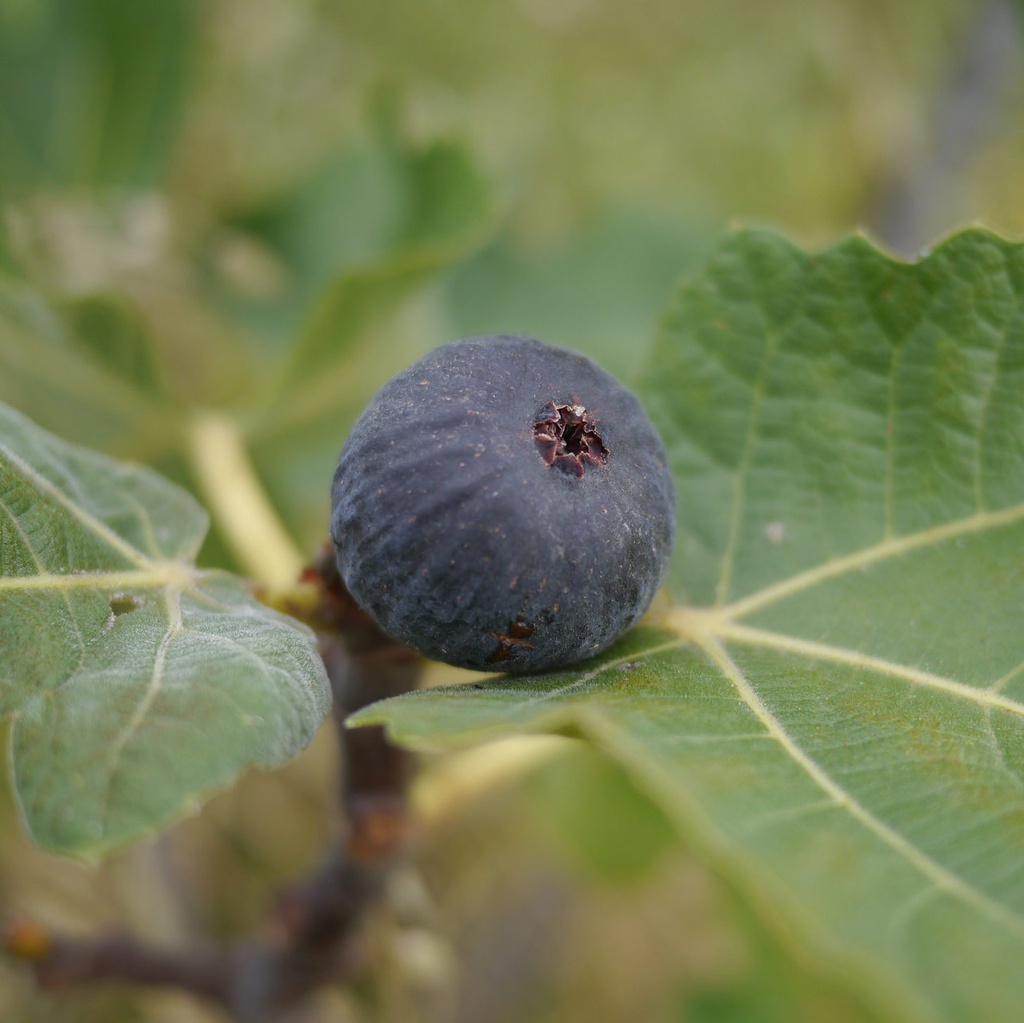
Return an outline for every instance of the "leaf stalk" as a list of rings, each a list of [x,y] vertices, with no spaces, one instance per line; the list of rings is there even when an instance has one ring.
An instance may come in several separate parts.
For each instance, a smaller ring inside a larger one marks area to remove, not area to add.
[[[254,468],[238,424],[228,414],[210,410],[196,412],[188,432],[187,453],[202,495],[224,540],[245,571],[254,581],[272,589],[289,586],[297,579],[305,561],[272,504]]]

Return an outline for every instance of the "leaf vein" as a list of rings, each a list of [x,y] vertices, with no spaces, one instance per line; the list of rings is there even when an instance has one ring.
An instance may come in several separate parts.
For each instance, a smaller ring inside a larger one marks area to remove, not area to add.
[[[1020,937],[1024,937],[1024,918],[1003,906],[924,853],[893,828],[876,816],[841,786],[794,741],[757,693],[751,683],[717,640],[706,638],[700,643],[706,655],[725,675],[765,729],[776,739],[784,751],[828,797],[844,809],[860,824],[939,889],[955,897],[984,916]]]
[[[992,398],[998,380],[1001,360],[1008,336],[1012,318],[1002,326],[992,354],[993,361],[992,369],[983,392],[975,440],[975,448],[973,461],[975,502],[977,512],[982,512],[985,508],[983,480],[983,457],[987,424],[992,405]]]
[[[62,490],[7,448],[0,449],[30,484],[50,497],[58,503],[89,532],[132,563],[145,568],[150,563],[145,555],[123,539],[99,519],[71,500]]]
[[[191,590],[195,583],[195,578],[186,567],[171,561],[162,566],[154,563],[150,568],[120,571],[78,572],[64,575],[42,571],[33,576],[0,577],[0,591],[50,590],[60,592],[82,589],[114,590],[132,588],[162,588],[168,585],[175,585],[185,591]]]
[[[712,631],[716,637],[758,647],[842,664],[898,678],[911,683],[943,691],[989,708],[999,709],[1024,718],[1024,704],[1000,695],[991,689],[975,687],[955,680],[857,651],[725,621]]]
[[[764,352],[757,379],[752,392],[748,427],[741,456],[734,473],[732,510],[728,538],[723,558],[716,596],[716,606],[722,606],[727,602],[733,567],[740,539],[740,533],[746,502],[746,482],[758,431],[767,382],[768,367],[778,346],[778,334],[774,331],[766,331]]]
[[[990,692],[999,693],[1008,685],[1013,681],[1024,674],[1024,659],[1022,661],[993,683],[988,687]]]
[[[571,692],[583,689],[599,675],[627,663],[656,655],[663,652],[684,646],[690,641],[686,638],[682,637],[664,643],[658,644],[641,652],[635,651],[610,660],[601,664],[574,681],[534,696],[524,702],[524,706],[531,706],[557,698]]]
[[[86,643],[79,623],[72,608],[70,598],[67,592],[63,592],[62,596],[65,604],[69,621],[76,634],[78,642],[78,662],[75,671],[80,670],[84,662]],[[21,523],[5,502],[0,501],[0,505],[7,514],[15,531],[21,538],[29,555],[37,568],[42,569],[42,563],[29,538],[22,527]],[[4,588],[5,578],[0,578],[0,589]]]
[[[149,683],[143,696],[128,722],[111,744],[109,759],[110,766],[106,788],[106,803],[102,832],[107,835],[109,812],[112,805],[110,797],[113,789],[115,777],[122,767],[122,753],[129,740],[135,735],[155,702],[162,688],[167,663],[168,651],[172,642],[183,630],[180,603],[180,593],[168,587],[165,591],[165,605],[168,615],[168,627],[157,650]]]
[[[888,559],[900,556],[920,548],[940,543],[958,537],[1014,524],[1024,519],[1024,502],[997,511],[980,513],[872,545],[840,558],[821,563],[723,607],[721,612],[731,620],[746,616],[819,584]]]

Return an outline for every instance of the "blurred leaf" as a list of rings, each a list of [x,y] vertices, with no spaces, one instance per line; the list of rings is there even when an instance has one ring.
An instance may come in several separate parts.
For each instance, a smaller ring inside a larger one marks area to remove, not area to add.
[[[399,741],[439,747],[528,729],[581,731],[612,753],[754,903],[787,920],[813,948],[907,1014],[947,1020],[1015,1021],[1024,995],[1024,727],[1024,314],[1024,247],[972,230],[953,238],[916,266],[893,261],[856,237],[814,256],[769,233],[739,233],[716,251],[703,275],[683,290],[662,331],[645,395],[667,442],[679,492],[679,532],[672,585],[690,602],[666,614],[666,630],[638,629],[585,669],[428,691],[378,705],[356,717],[359,723],[386,722]]]
[[[705,985],[696,992],[690,990],[680,991],[677,1001],[679,1021],[687,1023],[819,1023],[824,1020],[834,1023],[877,1023],[893,1018],[885,1011],[852,998],[829,978],[810,973],[784,954],[782,947],[759,928],[756,921],[742,914],[736,914],[748,945],[745,968],[740,977],[728,977],[728,982],[717,986]]]
[[[227,234],[215,235],[211,255],[216,273],[209,281],[216,301],[269,345],[279,349],[292,339],[310,305],[341,272],[380,261],[393,246],[404,211],[408,186],[393,149],[372,138],[368,141],[352,142],[305,179],[231,221]]]
[[[532,336],[587,352],[620,379],[634,378],[647,361],[660,312],[672,297],[684,271],[695,270],[717,231],[709,223],[625,204],[610,205],[565,238],[540,246],[506,235],[454,270],[445,290],[456,338],[504,332]]]
[[[439,269],[459,259],[481,243],[493,222],[488,189],[466,148],[453,142],[436,141],[420,148],[398,139],[394,130],[379,127],[370,139],[350,143],[305,180],[234,220],[228,233],[214,239],[213,260],[218,273],[211,281],[216,300],[263,339],[277,346],[291,337],[284,383],[305,383],[324,371],[338,371],[347,351],[359,338],[359,330]]]
[[[141,325],[129,310],[112,298],[94,295],[66,303],[63,310],[70,328],[83,349],[94,356],[98,364],[142,393],[156,397],[161,396],[163,389],[155,356]]]
[[[309,630],[255,602],[239,578],[195,569],[194,558],[206,529],[206,515],[191,498],[150,471],[121,464],[53,438],[16,413],[0,405],[0,711],[15,716],[11,737],[14,785],[28,829],[41,845],[87,857],[152,831],[195,805],[198,796],[228,782],[249,765],[277,765],[305,748],[330,704],[324,669]]]
[[[166,0],[158,4],[140,4],[131,0],[25,0],[0,4],[0,190],[79,185],[143,186],[161,179],[174,142],[184,95],[192,41],[193,0]]]
[[[606,883],[619,885],[642,879],[677,842],[676,832],[660,808],[640,792],[616,762],[583,747],[545,764],[530,776],[529,785],[560,836],[574,856]]]
[[[0,275],[0,399],[20,407],[48,428],[93,446],[124,453],[162,449],[174,444],[179,427],[180,412],[164,394],[151,341],[127,306],[111,297],[91,296],[55,307],[28,285]]]
[[[492,224],[488,192],[484,182],[466,150],[455,143],[436,142],[422,149],[409,149],[399,153],[404,192],[401,220],[397,223],[387,252],[375,261],[343,272],[315,305],[291,351],[286,378],[290,385],[303,385],[344,371],[346,357],[369,323],[442,268],[462,258],[483,241]],[[346,228],[338,224],[339,234]]]
[[[16,263],[11,248],[10,229],[7,216],[2,204],[0,202],[0,275],[13,273]]]

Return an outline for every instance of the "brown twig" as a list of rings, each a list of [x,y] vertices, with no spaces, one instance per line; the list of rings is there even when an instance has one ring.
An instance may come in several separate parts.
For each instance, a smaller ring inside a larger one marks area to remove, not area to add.
[[[228,975],[223,955],[215,952],[193,955],[175,954],[142,946],[132,937],[117,933],[100,935],[87,940],[57,937],[31,921],[20,921],[8,928],[5,943],[7,953],[30,964],[41,987],[56,991],[85,983],[109,980],[120,980],[155,986],[170,986],[187,990],[224,1005],[227,1000],[226,979]]]
[[[306,600],[292,607],[287,596],[278,599],[279,607],[307,620],[317,631],[334,698],[332,714],[340,744],[339,809],[342,821],[341,838],[312,877],[282,894],[275,909],[271,939],[241,943],[226,949],[182,953],[150,948],[130,935],[114,933],[83,939],[57,937],[30,921],[9,928],[4,945],[8,954],[31,967],[41,987],[63,989],[101,981],[121,981],[151,986],[172,986],[216,1003],[242,1023],[272,1023],[324,984],[347,980],[364,968],[367,960],[358,938],[366,911],[382,897],[389,872],[407,844],[410,827],[406,796],[412,768],[410,756],[387,741],[382,728],[348,731],[344,723],[350,714],[369,703],[415,688],[421,668],[420,658],[381,632],[348,595],[334,565],[333,550],[328,546],[303,577]]]

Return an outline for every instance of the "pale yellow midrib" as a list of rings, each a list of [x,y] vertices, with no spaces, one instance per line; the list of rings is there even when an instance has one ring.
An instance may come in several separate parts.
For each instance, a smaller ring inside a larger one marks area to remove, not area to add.
[[[121,759],[125,747],[138,730],[162,690],[167,661],[168,651],[172,641],[183,632],[183,621],[180,602],[180,593],[169,588],[164,591],[164,601],[168,619],[168,627],[162,638],[154,659],[154,664],[146,690],[130,719],[111,745],[109,757],[110,768],[107,781],[107,811],[114,777],[121,768]],[[105,836],[107,828],[105,818],[102,827]]]
[[[959,899],[986,917],[1024,938],[1024,920],[970,885],[925,854],[873,814],[835,781],[795,743],[761,699],[739,668],[716,639],[703,638],[698,645],[726,677],[766,730],[780,745],[785,752],[835,804],[849,814],[939,889]]]
[[[982,513],[883,542],[814,567],[718,609],[724,617],[734,620],[755,612],[820,583],[869,566],[887,558],[897,557],[916,549],[985,530],[1013,524],[1024,519],[1024,504],[1018,504],[999,511]]]
[[[677,608],[666,617],[684,640],[700,648],[725,675],[771,737],[837,807],[842,808],[935,886],[1017,935],[1024,938],[1024,920],[935,861],[876,816],[837,783],[791,738],[723,647],[724,640],[862,668],[951,694],[981,705],[1024,716],[1024,706],[993,691],[969,686],[960,682],[863,653],[743,625],[738,619],[828,580],[914,550],[987,529],[1010,525],[1024,518],[1024,505],[1018,505],[996,512],[983,512],[948,524],[884,542],[801,573],[739,601],[711,609]]]
[[[1009,525],[1024,519],[1024,503],[994,512],[981,513],[940,526],[881,543],[808,570],[728,605],[708,609],[676,607],[664,619],[684,639],[700,644],[721,639],[733,640],[755,646],[844,664],[900,678],[911,683],[947,692],[985,707],[1000,709],[1024,718],[1024,704],[1001,696],[994,688],[980,688],[863,653],[740,624],[739,619],[828,580],[865,567],[887,558],[986,529]]]
[[[150,563],[149,559],[135,547],[128,543],[103,522],[87,512],[73,501],[61,490],[11,451],[5,450],[5,455],[28,482],[49,496],[59,504],[89,532],[131,563],[143,568]]]
[[[1003,710],[1024,718],[1024,704],[1005,697],[991,689],[975,687],[952,679],[860,652],[771,631],[745,626],[726,619],[710,627],[707,634],[717,639],[731,640],[748,646],[795,654],[813,659],[838,663],[901,679],[908,682],[942,691],[987,707]]]
[[[0,591],[52,590],[58,592],[80,589],[118,590],[138,588],[147,589],[170,587],[188,590],[193,587],[200,572],[182,563],[177,562],[153,563],[149,568],[136,570],[85,572],[70,574],[40,573],[30,576],[0,577]]]

